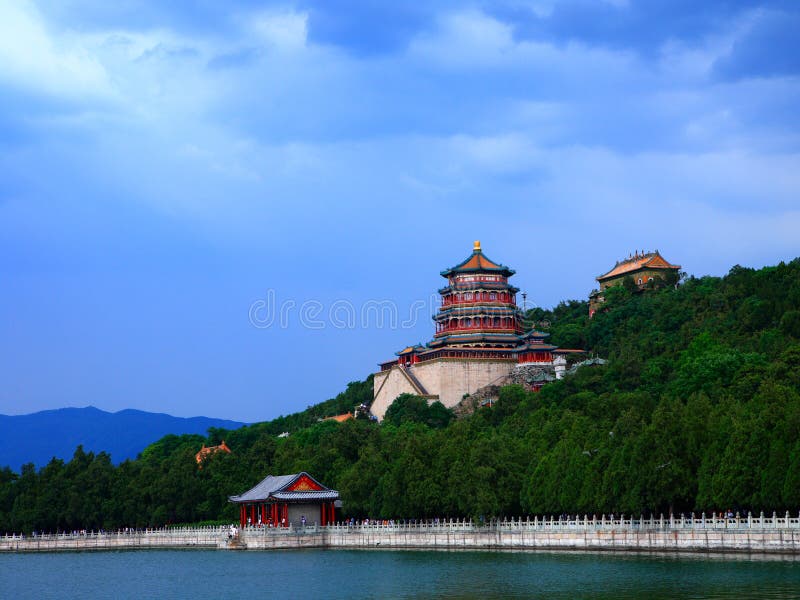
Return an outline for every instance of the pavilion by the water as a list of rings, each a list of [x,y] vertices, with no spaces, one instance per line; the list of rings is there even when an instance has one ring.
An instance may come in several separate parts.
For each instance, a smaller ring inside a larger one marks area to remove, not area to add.
[[[448,284],[439,290],[441,305],[434,318],[435,334],[429,344],[410,346],[396,353],[397,358],[380,364],[380,371],[374,375],[374,397],[371,412],[380,419],[397,396],[403,393],[418,395],[431,401],[439,400],[447,407],[455,406],[466,396],[485,386],[501,383],[516,369],[525,366],[552,371],[555,377],[563,376],[566,364],[565,354],[577,351],[560,349],[544,341],[548,334],[536,331],[524,332],[521,311],[516,303],[517,288],[508,282],[515,270],[491,260],[483,253],[480,242],[476,241],[471,255],[457,265],[441,272]],[[540,382],[529,385],[535,389],[541,386]]]
[[[262,526],[287,527],[291,524],[296,527],[302,524],[304,516],[307,524],[319,524],[324,526],[335,521],[337,502],[340,507],[338,491],[326,487],[304,471],[294,474],[277,476],[269,475],[251,489],[239,495],[229,497],[229,501],[240,505],[240,526]]]

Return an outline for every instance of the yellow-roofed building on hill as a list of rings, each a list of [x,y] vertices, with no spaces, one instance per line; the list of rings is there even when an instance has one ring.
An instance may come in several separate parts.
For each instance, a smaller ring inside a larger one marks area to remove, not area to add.
[[[590,293],[589,300],[590,305],[589,312],[592,317],[605,300],[604,291],[615,285],[622,285],[625,279],[629,276],[638,289],[642,290],[659,282],[669,279],[668,273],[677,273],[681,269],[680,265],[672,264],[662,257],[657,250],[652,252],[636,251],[625,259],[617,262],[612,269],[596,278],[600,287]]]

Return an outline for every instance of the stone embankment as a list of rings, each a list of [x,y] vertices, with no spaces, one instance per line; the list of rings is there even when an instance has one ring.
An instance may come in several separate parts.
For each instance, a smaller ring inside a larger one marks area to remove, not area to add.
[[[352,525],[345,523],[320,527],[313,525],[295,528],[246,528],[233,533],[230,527],[176,528],[131,532],[95,533],[0,537],[0,551],[13,552],[105,550],[155,548],[194,548],[260,550],[297,548],[404,549],[454,550],[459,549],[515,549],[653,551],[769,553],[800,554],[800,518],[766,516],[754,518],[674,518],[624,519],[599,518],[555,519],[551,518],[513,519],[478,525],[462,520],[415,522],[386,522]]]

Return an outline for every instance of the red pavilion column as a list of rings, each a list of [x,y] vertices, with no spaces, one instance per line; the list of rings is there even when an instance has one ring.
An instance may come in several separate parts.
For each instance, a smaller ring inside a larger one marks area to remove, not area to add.
[[[335,505],[332,501],[330,504],[329,518],[329,522],[334,523],[334,525],[336,521],[335,510]]]
[[[321,526],[326,526],[327,522],[326,521],[326,505],[323,501],[320,506],[321,515],[320,516],[320,522]]]

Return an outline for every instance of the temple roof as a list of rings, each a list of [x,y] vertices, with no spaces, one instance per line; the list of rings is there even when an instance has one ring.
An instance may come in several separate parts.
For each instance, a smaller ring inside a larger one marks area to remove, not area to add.
[[[409,346],[400,351],[394,353],[398,356],[409,354],[413,354],[423,352],[427,350],[427,347],[418,344],[414,346]]]
[[[347,411],[347,413],[331,416],[326,417],[321,420],[325,421],[333,421],[341,423],[354,418],[353,413]]]
[[[681,269],[680,265],[674,265],[665,260],[656,249],[656,252],[642,253],[637,252],[628,258],[622,261],[618,261],[613,269],[604,274],[597,277],[597,281],[599,281],[624,275],[642,269]]]
[[[541,339],[549,337],[550,333],[542,332],[534,329],[520,336],[520,339],[524,341],[528,339]]]
[[[510,347],[466,346],[458,344],[452,345],[441,345],[430,350],[428,354],[434,355],[443,351],[450,351],[482,353],[506,353],[513,352],[514,348]]]
[[[234,503],[253,502],[264,502],[271,499],[278,500],[320,500],[339,499],[338,491],[327,488],[317,481],[306,472],[301,472],[295,474],[276,476],[269,475],[255,486],[242,494],[229,497],[229,501]]]
[[[209,456],[218,452],[224,452],[229,454],[232,452],[226,444],[223,439],[219,445],[206,447],[204,443],[200,450],[196,453],[195,457],[197,464],[202,464],[205,459],[209,457]]]
[[[291,501],[292,500],[335,500],[339,499],[339,493],[334,490],[327,490],[325,491],[293,492],[277,492],[271,496],[277,500]]]
[[[472,254],[463,261],[457,265],[441,272],[442,276],[447,277],[456,273],[483,272],[493,272],[507,276],[513,275],[515,271],[506,266],[502,265],[491,260],[482,253],[480,241],[475,241]]]
[[[519,346],[514,349],[514,352],[543,351],[551,351],[557,349],[557,346],[541,343],[528,343]]]
[[[431,348],[435,348],[442,345],[454,343],[456,344],[479,343],[498,343],[516,346],[519,341],[518,336],[512,333],[493,333],[482,331],[477,332],[445,334],[437,334],[430,343]]]

